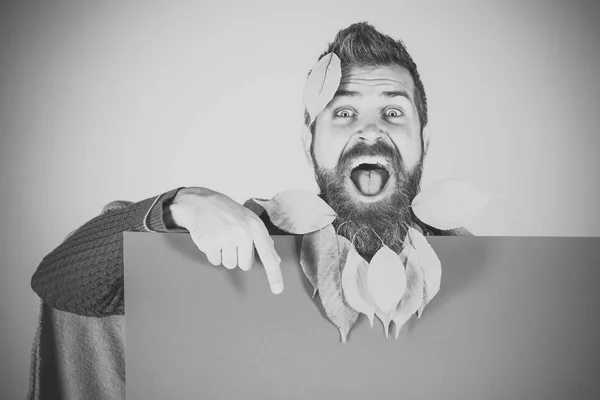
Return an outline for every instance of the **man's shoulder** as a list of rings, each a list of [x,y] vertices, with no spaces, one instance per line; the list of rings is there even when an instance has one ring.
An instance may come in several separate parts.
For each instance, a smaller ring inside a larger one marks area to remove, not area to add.
[[[101,214],[103,214],[107,212],[115,210],[122,209],[134,203],[130,201],[118,200],[117,200],[109,203],[104,206],[101,212]]]
[[[446,230],[441,230],[430,226],[425,224],[420,224],[421,227],[425,236],[475,236],[469,230],[463,227],[459,227],[454,229]]]

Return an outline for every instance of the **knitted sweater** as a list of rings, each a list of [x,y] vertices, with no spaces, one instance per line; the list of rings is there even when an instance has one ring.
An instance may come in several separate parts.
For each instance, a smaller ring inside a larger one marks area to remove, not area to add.
[[[146,232],[188,232],[180,229],[168,230],[163,222],[163,207],[170,202],[181,187],[137,203],[119,201],[109,204],[103,213],[84,224],[44,258],[32,277],[31,284],[32,288],[44,302],[53,308],[81,315],[99,317],[124,313],[123,272],[123,231]]]

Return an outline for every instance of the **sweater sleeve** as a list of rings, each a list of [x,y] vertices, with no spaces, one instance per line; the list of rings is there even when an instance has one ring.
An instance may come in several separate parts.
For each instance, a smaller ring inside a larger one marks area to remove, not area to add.
[[[33,275],[31,282],[32,289],[45,303],[56,309],[81,315],[98,317],[124,314],[123,255],[123,231],[142,232],[173,232],[188,233],[185,229],[166,229],[163,217],[163,208],[169,205],[181,187],[136,203],[126,202],[113,202],[106,206],[101,214],[89,221],[72,233],[55,249],[44,258]]]

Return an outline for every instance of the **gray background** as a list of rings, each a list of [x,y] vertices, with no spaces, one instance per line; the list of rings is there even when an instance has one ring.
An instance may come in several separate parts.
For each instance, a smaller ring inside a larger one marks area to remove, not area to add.
[[[41,260],[71,231],[100,212],[105,204],[116,199],[141,200],[178,186],[207,186],[242,201],[251,196],[269,197],[284,189],[314,189],[311,172],[300,149],[301,95],[306,74],[335,32],[355,21],[368,20],[384,32],[404,40],[419,66],[429,98],[432,142],[425,169],[424,183],[448,177],[460,177],[501,198],[468,227],[479,235],[514,236],[599,236],[598,212],[600,97],[599,2],[579,1],[350,1],[247,2],[222,0],[194,2],[50,2],[3,1],[0,7],[0,214],[5,236],[0,246],[0,398],[20,398],[25,391],[31,344],[39,301],[29,288],[30,276]]]
[[[174,234],[125,233],[126,348],[128,399],[182,399],[199,398],[222,399],[255,398],[266,399],[385,398],[436,399],[597,399],[600,395],[600,345],[597,340],[600,334],[600,295],[596,289],[600,278],[600,238],[558,238],[436,237],[429,240],[442,261],[443,275],[440,292],[426,308],[421,319],[412,318],[402,330],[398,340],[386,339],[378,319],[372,330],[364,316],[353,329],[346,344],[339,343],[337,329],[322,317],[298,262],[296,238],[275,235],[276,248],[283,260],[284,293],[276,297],[270,293],[262,265],[247,273],[212,267],[197,251],[189,236]]]

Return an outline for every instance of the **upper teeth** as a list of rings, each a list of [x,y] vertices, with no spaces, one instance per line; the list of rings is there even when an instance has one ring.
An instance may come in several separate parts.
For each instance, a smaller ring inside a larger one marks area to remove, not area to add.
[[[358,158],[353,161],[351,165],[351,169],[353,169],[362,164],[375,164],[385,168],[389,165],[388,164],[386,160],[381,158],[382,157],[367,156],[363,156]]]

